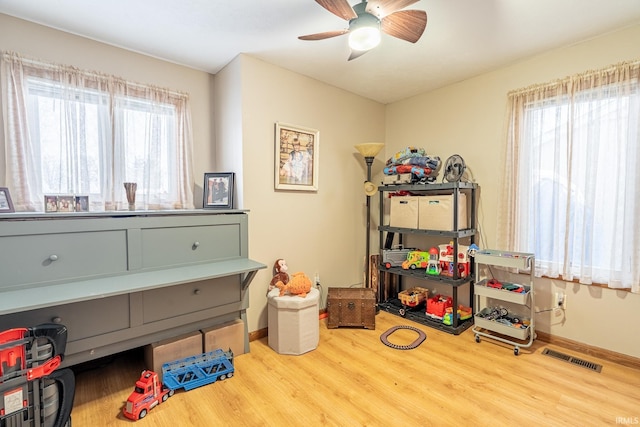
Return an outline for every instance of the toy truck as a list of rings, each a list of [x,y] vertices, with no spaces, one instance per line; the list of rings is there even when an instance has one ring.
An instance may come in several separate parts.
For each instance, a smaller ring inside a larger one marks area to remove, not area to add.
[[[410,269],[414,270],[415,268],[426,269],[429,261],[429,253],[424,251],[415,250],[408,253],[406,259],[402,264],[402,268],[406,270],[406,269]]]
[[[397,245],[390,249],[383,249],[382,254],[382,265],[387,269],[394,267],[400,267],[405,260],[407,259],[407,255],[409,252],[417,250],[416,248],[404,248],[403,245]]]
[[[123,409],[123,415],[129,419],[136,420],[144,418],[152,408],[165,401],[174,394],[174,390],[171,389],[162,384],[157,373],[149,370],[144,370],[136,383],[133,391],[128,398]]]
[[[211,352],[185,358],[166,363],[162,366],[163,383],[156,372],[148,370],[143,371],[140,378],[136,383],[134,390],[130,395],[123,409],[123,415],[130,419],[135,420],[144,418],[150,410],[173,395],[176,390],[183,388],[187,391],[220,380],[232,377],[234,373],[233,354],[231,350],[225,351],[218,349]]]
[[[218,349],[211,352],[204,353],[198,356],[193,356],[163,364],[162,368],[164,381],[167,386],[174,390],[183,388],[187,391],[220,380],[232,377],[234,373],[233,354],[232,350],[225,351]]]

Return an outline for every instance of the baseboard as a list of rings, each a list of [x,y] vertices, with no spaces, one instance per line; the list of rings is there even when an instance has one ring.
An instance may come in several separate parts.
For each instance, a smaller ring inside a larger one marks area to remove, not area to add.
[[[264,328],[249,333],[249,342],[263,338],[268,336],[268,328]]]
[[[592,346],[582,343],[549,334],[544,332],[536,331],[537,339],[541,341],[592,356],[635,369],[640,369],[640,358],[637,358],[612,351]]]

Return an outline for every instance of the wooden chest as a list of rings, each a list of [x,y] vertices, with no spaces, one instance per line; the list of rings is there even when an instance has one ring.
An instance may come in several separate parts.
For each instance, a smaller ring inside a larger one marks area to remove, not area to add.
[[[367,329],[375,329],[375,321],[376,303],[374,290],[370,288],[328,288],[327,303],[328,320],[327,324],[327,328],[335,328],[343,326],[358,327],[363,327]]]

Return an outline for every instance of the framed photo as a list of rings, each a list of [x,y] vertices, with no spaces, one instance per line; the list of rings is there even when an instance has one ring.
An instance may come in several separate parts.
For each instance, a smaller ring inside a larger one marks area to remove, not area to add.
[[[57,212],[74,212],[75,210],[75,197],[73,196],[58,196],[57,199]]]
[[[204,184],[203,207],[213,209],[233,209],[234,181],[234,173],[230,172],[225,172],[223,173],[205,173]]]
[[[281,123],[276,123],[275,130],[275,190],[318,191],[319,139],[319,130]]]
[[[75,211],[78,212],[88,212],[89,210],[89,197],[87,196],[75,196]]]
[[[44,196],[45,208],[45,212],[57,212],[58,208],[57,207],[57,196],[53,195],[46,195]]]
[[[10,195],[8,187],[0,187],[0,213],[11,213],[15,212]]]

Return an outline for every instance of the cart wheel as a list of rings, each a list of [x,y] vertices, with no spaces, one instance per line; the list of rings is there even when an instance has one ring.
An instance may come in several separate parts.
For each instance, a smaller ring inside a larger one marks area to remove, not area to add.
[[[406,313],[406,310],[404,308],[400,308],[402,309],[399,309],[399,314],[401,317],[405,317]]]
[[[475,336],[475,339],[476,343],[480,343],[480,337],[477,333]]]
[[[514,349],[514,355],[517,356],[519,355],[519,349],[520,348],[516,347]]]
[[[169,397],[169,395],[168,394],[164,394],[162,397],[162,402],[165,402]]]
[[[138,417],[138,419],[143,419],[147,414],[147,410],[145,409],[143,409],[140,413]]]

